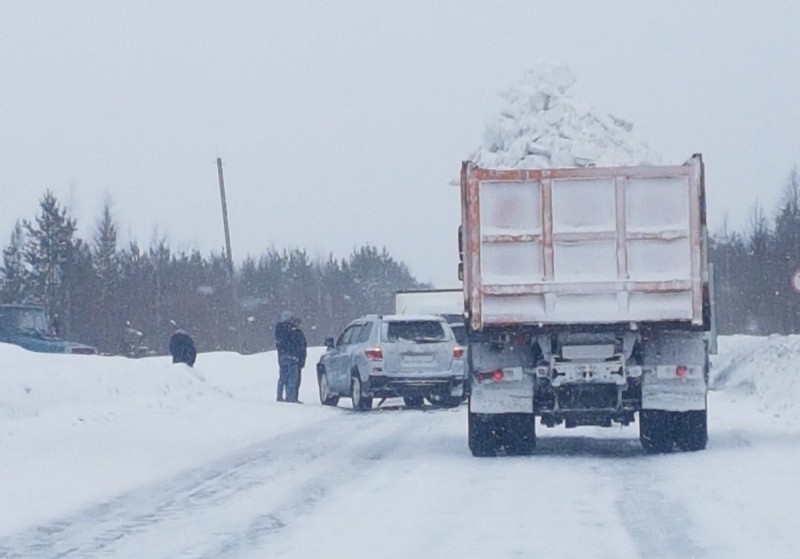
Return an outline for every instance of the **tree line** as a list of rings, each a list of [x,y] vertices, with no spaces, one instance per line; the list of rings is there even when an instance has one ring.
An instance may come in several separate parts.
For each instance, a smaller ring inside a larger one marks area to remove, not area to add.
[[[325,336],[335,335],[347,322],[364,313],[392,313],[396,290],[426,287],[412,276],[405,264],[395,261],[386,251],[367,244],[356,249],[346,258],[311,259],[305,249],[268,249],[260,257],[247,257],[231,279],[225,255],[173,251],[165,239],[154,239],[146,249],[135,242],[119,247],[118,228],[109,203],[105,204],[90,241],[77,237],[77,222],[49,190],[41,197],[38,215],[32,220],[20,220],[13,229],[0,270],[0,303],[40,303],[59,324],[62,337],[94,345],[103,353],[124,353],[127,332],[138,330],[145,334],[142,343],[157,353],[165,353],[168,336],[177,328],[183,328],[195,338],[199,351],[224,350],[252,353],[273,348],[272,329],[282,310],[291,310],[303,319],[303,328],[311,345],[322,345]],[[239,305],[234,305],[234,289]]]
[[[762,335],[773,334],[790,334],[800,332],[800,294],[794,288],[791,281],[793,274],[800,269],[800,178],[796,167],[791,170],[783,188],[781,200],[775,212],[770,216],[759,203],[753,206],[745,232],[730,231],[725,227],[710,239],[710,257],[714,266],[717,325],[721,334],[744,333]]]
[[[179,326],[194,335],[200,350],[264,351],[273,347],[272,327],[282,310],[292,310],[303,318],[303,327],[311,344],[317,345],[360,314],[392,312],[396,290],[430,287],[412,277],[406,265],[393,259],[386,251],[367,244],[356,249],[346,258],[311,259],[305,249],[269,249],[257,257],[248,257],[231,277],[223,254],[172,251],[165,239],[154,239],[146,249],[135,242],[119,247],[117,226],[109,204],[105,204],[90,241],[77,237],[77,222],[49,190],[40,200],[38,215],[32,220],[20,220],[14,227],[0,267],[0,303],[42,303],[50,315],[61,323],[63,337],[95,345],[104,353],[120,353],[127,327],[145,332],[145,343],[158,353],[165,353],[166,339]],[[787,334],[800,332],[800,295],[792,286],[791,277],[800,267],[800,177],[795,167],[786,180],[779,206],[771,217],[760,204],[755,205],[744,233],[724,227],[710,236],[710,259],[713,266],[717,325],[720,334]],[[239,305],[233,304],[235,286]]]

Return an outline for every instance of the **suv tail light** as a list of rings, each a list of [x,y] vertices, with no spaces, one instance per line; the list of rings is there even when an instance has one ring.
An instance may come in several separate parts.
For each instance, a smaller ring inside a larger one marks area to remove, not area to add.
[[[382,352],[381,348],[378,347],[366,349],[364,353],[369,360],[382,360],[383,358]]]
[[[505,374],[502,369],[498,369],[490,372],[480,372],[476,374],[478,382],[484,382],[491,381],[498,382],[504,380]]]
[[[461,346],[455,346],[453,349],[453,357],[457,359],[461,359],[463,357],[464,353],[464,348]]]

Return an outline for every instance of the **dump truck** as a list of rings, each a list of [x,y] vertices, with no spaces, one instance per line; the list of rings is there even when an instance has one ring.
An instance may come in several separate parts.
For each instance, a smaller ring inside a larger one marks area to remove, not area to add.
[[[462,164],[459,278],[463,287],[468,348],[467,363],[469,383],[468,442],[473,456],[520,455],[535,452],[536,425],[565,427],[627,425],[638,421],[641,442],[646,452],[704,449],[707,443],[707,398],[712,318],[702,155],[696,154],[683,165],[528,169],[486,169],[468,161]]]

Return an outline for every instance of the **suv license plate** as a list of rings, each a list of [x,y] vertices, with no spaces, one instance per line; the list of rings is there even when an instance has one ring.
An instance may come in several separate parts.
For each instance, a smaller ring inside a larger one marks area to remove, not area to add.
[[[413,365],[428,364],[433,362],[433,356],[429,355],[404,355],[403,358],[403,364]]]

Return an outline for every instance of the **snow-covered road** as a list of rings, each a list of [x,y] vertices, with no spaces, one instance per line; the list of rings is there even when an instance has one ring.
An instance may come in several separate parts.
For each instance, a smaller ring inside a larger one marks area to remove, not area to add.
[[[443,557],[739,558],[800,556],[800,519],[793,507],[800,494],[800,428],[792,361],[800,354],[800,339],[729,338],[716,362],[717,389],[710,396],[710,442],[707,451],[650,456],[641,452],[636,425],[625,428],[538,429],[539,442],[535,456],[475,459],[466,446],[466,410],[407,410],[394,404],[363,414],[350,411],[347,399],[337,409],[319,406],[312,375],[304,377],[302,406],[273,403],[274,353],[247,357],[229,354],[201,354],[195,372],[159,359],[139,360],[36,355],[0,345],[0,503],[0,557],[228,558]],[[747,373],[754,362],[766,364],[768,372]],[[764,398],[773,392],[783,394],[779,402]]]

